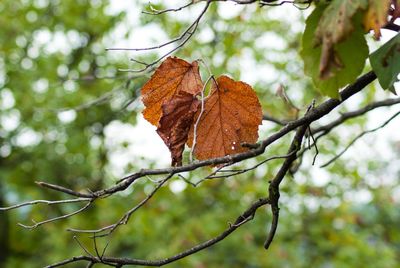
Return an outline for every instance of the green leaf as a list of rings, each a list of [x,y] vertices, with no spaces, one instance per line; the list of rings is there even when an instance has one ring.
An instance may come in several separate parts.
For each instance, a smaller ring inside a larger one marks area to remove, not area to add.
[[[358,10],[366,8],[368,3],[367,0],[334,0],[324,10],[319,22],[315,35],[315,45],[322,44],[322,52],[319,66],[320,70],[320,76],[323,80],[332,76],[332,71],[337,67],[341,68],[342,63],[339,57],[335,55],[334,44],[338,44],[344,40],[354,31],[353,18]]]
[[[316,34],[316,38],[321,42],[325,39],[331,39],[332,43],[337,43],[341,41],[347,37],[354,29],[353,23],[352,21],[353,17],[359,9],[365,9],[368,4],[368,0],[334,0],[324,11],[320,20],[317,30]]]
[[[348,37],[338,43],[329,43],[331,53],[328,60],[330,65],[329,70],[329,75],[325,75],[321,76],[321,70],[318,64],[321,62],[322,50],[326,50],[326,45],[319,44],[315,42],[315,35],[325,9],[324,6],[318,6],[308,18],[306,22],[306,28],[302,40],[302,49],[300,53],[304,63],[304,68],[305,74],[311,77],[314,84],[322,94],[335,98],[339,98],[339,89],[355,80],[362,71],[365,64],[365,60],[368,56],[368,47],[360,24],[361,16],[355,16],[354,20],[359,23],[354,23],[354,30]]]
[[[370,56],[370,61],[373,69],[377,75],[379,82],[383,89],[388,89],[392,87],[397,80],[397,78],[400,72],[400,34],[398,34],[373,53]]]

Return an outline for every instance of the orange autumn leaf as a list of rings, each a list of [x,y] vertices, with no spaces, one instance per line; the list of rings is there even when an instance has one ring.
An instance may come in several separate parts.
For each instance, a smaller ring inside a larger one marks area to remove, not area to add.
[[[258,138],[258,127],[261,123],[262,119],[262,113],[261,106],[255,93],[249,85],[243,82],[233,80],[226,76],[220,76],[213,85],[211,93],[204,102],[204,110],[197,125],[196,142],[194,146],[194,154],[197,159],[201,160],[218,157],[243,152],[248,150],[248,148],[242,147],[240,143],[255,143]],[[192,127],[189,134],[188,145],[193,147],[194,127]],[[198,111],[195,117],[195,123],[201,112],[202,111]]]
[[[189,131],[193,123],[194,116],[198,109],[200,102],[196,97],[191,94],[182,91],[180,94],[176,95],[169,101],[162,105],[162,114],[157,131],[160,136],[171,152],[172,166],[182,166],[182,155],[188,136]]]
[[[380,30],[383,26],[387,24],[388,20],[389,10],[390,10],[391,0],[369,0],[369,7],[365,15],[364,20],[364,26],[366,30],[374,30],[374,35],[376,39],[379,39],[381,35]]]
[[[148,82],[143,87],[141,91],[142,96],[142,100],[145,106],[145,108],[143,112],[144,118],[152,124],[157,126],[162,114],[162,107],[163,103],[169,101],[174,96],[182,92],[186,92],[195,95],[201,92],[203,85],[199,72],[198,62],[189,63],[181,59],[174,57],[168,57],[157,69]]]

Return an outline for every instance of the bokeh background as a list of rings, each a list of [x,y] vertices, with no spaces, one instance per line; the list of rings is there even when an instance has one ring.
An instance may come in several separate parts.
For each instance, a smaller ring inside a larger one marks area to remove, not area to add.
[[[123,176],[144,168],[165,167],[169,166],[169,153],[151,125],[144,121],[141,115],[140,88],[149,79],[149,73],[138,76],[121,70],[142,67],[129,59],[150,61],[165,53],[166,49],[136,53],[125,51],[106,51],[106,48],[130,48],[156,45],[179,35],[200,12],[203,2],[183,11],[156,16],[143,14],[142,10],[150,10],[148,1],[56,0],[1,0],[0,5],[0,207],[37,199],[57,200],[68,196],[38,187],[34,182],[40,180],[80,190],[96,190],[112,185]],[[378,126],[395,111],[395,108],[383,108],[347,122],[320,141],[316,165],[312,166],[313,150],[307,152],[297,173],[286,177],[282,187],[280,224],[273,246],[267,252],[262,247],[271,218],[268,208],[260,210],[254,220],[217,245],[170,265],[176,267],[400,267],[400,175],[398,120],[379,132],[367,135],[330,166],[322,169],[318,167],[339,152],[361,131]],[[256,5],[240,6],[223,2],[213,4],[202,21],[196,34],[176,55],[187,60],[203,59],[215,75],[226,74],[251,84],[257,92],[265,113],[278,118],[291,120],[297,115],[275,92],[280,84],[285,85],[287,95],[303,111],[315,98],[317,103],[324,101],[304,75],[298,52],[305,17],[310,13],[288,5],[260,8]],[[267,184],[281,164],[280,160],[261,166],[253,171],[224,180],[209,180],[194,188],[177,176],[124,226],[111,236],[97,241],[101,249],[109,241],[107,255],[152,259],[164,258],[217,235],[256,199],[266,195]],[[113,223],[127,210],[143,199],[155,187],[151,179],[138,182],[124,192],[98,202],[84,214],[29,230],[17,226],[18,222],[27,224],[68,213],[79,208],[75,205],[25,207],[14,211],[0,212],[0,267],[39,267],[83,253],[66,228],[98,228]],[[342,112],[360,107],[372,101],[393,97],[374,84],[321,122],[328,122]],[[269,148],[263,156],[240,163],[236,168],[249,167],[270,156],[286,153],[290,140],[288,136]],[[212,168],[203,168],[183,176],[195,183],[210,172]],[[151,1],[154,9],[183,5],[182,1]],[[260,137],[265,137],[280,127],[265,121],[260,128]],[[382,41],[370,40],[370,51],[374,50],[391,36],[385,32]],[[88,236],[79,236],[81,243],[91,250],[94,245]]]

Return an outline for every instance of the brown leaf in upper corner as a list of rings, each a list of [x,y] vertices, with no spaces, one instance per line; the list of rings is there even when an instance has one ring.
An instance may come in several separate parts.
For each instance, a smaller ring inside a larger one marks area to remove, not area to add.
[[[393,23],[396,19],[400,17],[400,0],[392,0],[394,8],[392,15],[391,22]]]
[[[142,100],[145,106],[145,108],[143,112],[144,118],[152,124],[157,126],[162,114],[162,104],[169,101],[173,96],[178,94],[181,92],[186,92],[195,95],[201,92],[203,85],[199,72],[198,62],[189,63],[181,59],[174,57],[168,57],[158,68],[151,78],[143,87],[141,91],[142,96]]]
[[[198,109],[200,102],[196,97],[191,94],[182,91],[180,94],[176,95],[169,101],[162,105],[162,115],[157,132],[168,147],[171,153],[172,162],[171,166],[182,166],[182,155],[186,141],[187,141],[190,128],[192,126],[195,113]]]
[[[369,0],[369,7],[366,14],[364,18],[364,25],[367,31],[368,30],[374,30],[375,35],[374,33],[376,39],[379,39],[381,35],[380,30],[388,21],[389,12],[391,3],[391,0]]]
[[[205,100],[204,109],[197,127],[196,140],[194,151],[196,158],[201,160],[218,157],[243,152],[248,150],[248,148],[242,147],[240,143],[255,143],[258,138],[258,127],[261,123],[262,119],[262,113],[261,106],[255,93],[249,85],[243,82],[233,80],[226,76],[222,76],[217,79],[217,84],[213,83],[211,95]],[[193,147],[194,128],[192,127],[189,134],[188,145]],[[195,123],[201,111],[197,111],[195,118]]]

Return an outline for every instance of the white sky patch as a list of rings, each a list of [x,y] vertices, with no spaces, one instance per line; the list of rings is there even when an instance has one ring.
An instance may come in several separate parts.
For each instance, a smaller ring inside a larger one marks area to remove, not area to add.
[[[63,111],[58,113],[57,116],[59,120],[63,123],[69,123],[75,120],[77,115],[76,111],[72,110],[67,110],[69,111]]]
[[[49,87],[49,83],[47,79],[43,78],[39,79],[33,83],[32,87],[35,92],[40,94],[43,93],[47,92],[47,91]]]
[[[258,49],[278,49],[283,51],[286,49],[287,45],[286,40],[277,34],[278,33],[272,32],[266,32],[262,34],[255,41],[255,47]]]
[[[322,169],[317,166],[310,166],[312,167],[307,167],[307,168],[311,175],[310,176],[311,179],[314,185],[318,187],[322,187],[327,185],[328,184],[330,180],[330,176],[328,172],[324,169]],[[310,154],[312,154],[314,149],[313,147],[311,152],[310,150]]]
[[[344,195],[344,200],[347,201],[360,204],[365,204],[370,202],[371,200],[372,202],[372,195],[370,191],[366,189],[359,189],[361,190],[354,191],[350,190],[345,192]]]
[[[6,112],[8,113],[4,113],[0,115],[0,124],[3,129],[10,132],[16,129],[19,125],[21,116],[19,111],[15,109],[11,110]]]
[[[209,27],[205,25],[202,29],[201,28],[197,34],[198,41],[205,44],[211,42],[215,37],[215,35],[212,29]]]
[[[12,150],[10,149],[12,149],[10,145],[9,144],[5,144],[1,146],[0,147],[0,157],[3,157],[4,158],[10,155]]]
[[[217,6],[219,7],[218,8],[218,16],[222,18],[223,19],[232,19],[238,16],[242,13],[243,13],[244,5],[238,5],[232,2],[228,2]]]
[[[111,171],[115,176],[124,176],[124,169],[130,164],[137,166],[147,167],[151,163],[156,163],[158,168],[167,167],[170,165],[170,153],[168,149],[156,132],[156,128],[146,121],[141,114],[138,114],[136,125],[127,124],[119,121],[113,121],[105,128],[106,146],[109,152],[109,155]]]
[[[18,146],[21,147],[35,146],[41,142],[42,138],[41,134],[36,132],[33,130],[29,128],[25,128],[14,138],[13,143]]]
[[[397,203],[400,203],[400,186],[397,186],[393,188],[392,191],[392,196],[393,200]]]
[[[253,85],[257,82],[264,82],[268,83],[276,81],[278,78],[277,73],[273,67],[267,63],[263,64],[258,64],[255,59],[252,51],[246,48],[242,50],[241,56],[232,58],[228,62],[228,68],[230,65],[232,69],[235,69],[238,64],[240,65],[242,69],[247,71],[242,71],[240,79],[248,84]]]
[[[13,94],[10,89],[4,88],[0,91],[0,110],[6,110],[11,108],[14,107],[15,103],[15,100]]]
[[[181,192],[185,190],[187,187],[187,183],[181,180],[173,180],[169,185],[170,190],[174,193],[176,194]]]

